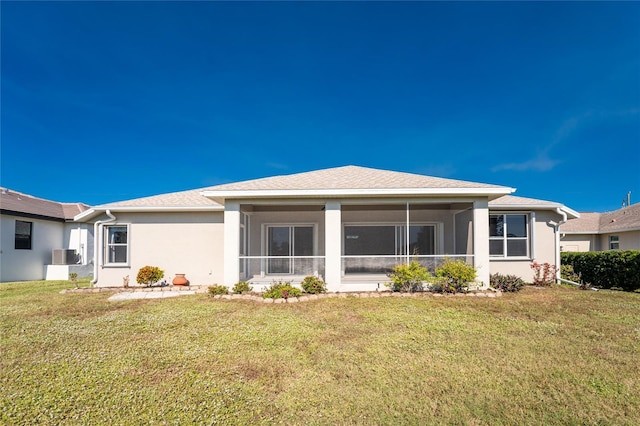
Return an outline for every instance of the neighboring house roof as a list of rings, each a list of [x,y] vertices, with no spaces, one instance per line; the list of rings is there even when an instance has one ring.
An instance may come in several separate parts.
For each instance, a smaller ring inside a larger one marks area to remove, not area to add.
[[[489,206],[507,207],[521,206],[553,209],[562,208],[572,216],[579,215],[559,203],[507,195],[516,189],[503,186],[435,177],[354,166],[345,166],[333,168],[281,176],[270,177],[191,190],[158,195],[96,206],[89,211],[77,216],[75,220],[87,220],[107,210],[120,211],[183,211],[222,210],[226,198],[258,198],[370,196],[402,196],[411,195],[426,196],[430,195],[487,196],[491,201]]]
[[[20,216],[60,221],[72,220],[77,215],[89,209],[88,205],[81,203],[63,203],[39,198],[26,194],[4,188],[0,188],[0,211],[4,214],[10,214]]]
[[[640,230],[640,202],[636,204],[610,212],[602,213],[581,213],[580,219],[573,219],[564,224],[560,228],[561,232],[569,234],[605,234],[609,233]]]

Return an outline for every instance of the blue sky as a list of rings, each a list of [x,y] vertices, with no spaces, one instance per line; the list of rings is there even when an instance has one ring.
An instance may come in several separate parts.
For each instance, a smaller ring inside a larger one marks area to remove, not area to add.
[[[633,202],[640,201],[640,3],[458,3],[372,3],[71,2],[1,2],[1,186],[52,200],[97,204],[274,175],[294,173],[349,164],[517,187],[517,195],[558,201],[578,211],[606,211],[618,208],[629,190]]]

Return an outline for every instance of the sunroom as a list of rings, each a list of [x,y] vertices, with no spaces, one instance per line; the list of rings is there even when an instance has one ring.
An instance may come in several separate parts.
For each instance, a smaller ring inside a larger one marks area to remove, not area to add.
[[[239,280],[249,281],[257,290],[281,280],[299,283],[305,276],[313,275],[324,279],[332,291],[364,291],[382,289],[388,280],[387,273],[396,265],[415,260],[432,270],[446,258],[460,259],[478,267],[483,261],[488,271],[488,245],[487,200],[446,200],[416,198],[412,199],[349,199],[316,201],[312,200],[257,200],[236,202],[227,199],[225,203],[225,275],[231,284]],[[237,242],[227,237],[237,235]],[[478,249],[481,253],[480,261],[476,258]]]

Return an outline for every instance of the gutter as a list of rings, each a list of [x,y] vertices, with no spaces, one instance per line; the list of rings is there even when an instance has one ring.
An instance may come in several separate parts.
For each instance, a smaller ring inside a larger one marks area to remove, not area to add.
[[[102,228],[102,224],[113,222],[117,219],[114,215],[113,216],[108,208],[105,213],[110,219],[96,221],[94,224],[94,271],[93,278],[91,281],[91,285],[94,286],[98,282],[99,262],[101,257],[99,253],[99,248],[102,244],[102,233],[97,231]]]

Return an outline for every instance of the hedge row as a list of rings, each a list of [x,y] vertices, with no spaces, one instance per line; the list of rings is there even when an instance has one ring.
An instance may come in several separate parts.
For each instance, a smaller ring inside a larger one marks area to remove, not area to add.
[[[593,252],[567,252],[561,253],[561,263],[564,265],[572,265],[575,272],[581,274],[582,281],[600,288],[618,288],[628,291],[640,290],[640,251],[636,250],[615,251]]]

